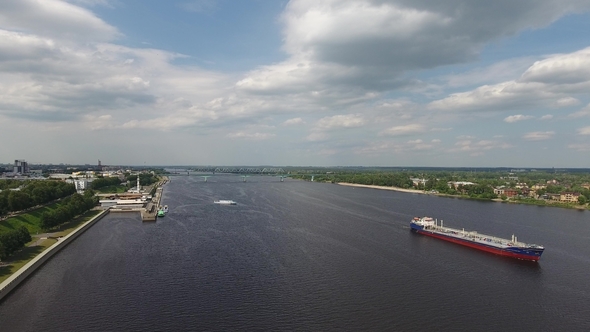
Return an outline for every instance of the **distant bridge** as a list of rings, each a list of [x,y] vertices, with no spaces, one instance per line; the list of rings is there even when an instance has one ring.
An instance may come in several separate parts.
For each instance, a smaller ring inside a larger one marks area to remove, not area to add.
[[[222,173],[245,174],[283,174],[286,172],[281,168],[272,167],[264,168],[240,167],[197,167],[187,170],[193,172],[201,172]]]

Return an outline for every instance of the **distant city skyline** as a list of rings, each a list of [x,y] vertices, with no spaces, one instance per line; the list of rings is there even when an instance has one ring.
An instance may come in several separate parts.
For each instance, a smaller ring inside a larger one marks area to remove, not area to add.
[[[5,163],[24,159],[30,164],[114,165],[247,165],[312,166],[585,168],[589,167],[590,135],[590,0],[536,0],[481,2],[458,0],[444,3],[421,0],[253,0],[245,1],[211,0],[154,1],[150,0],[5,0],[0,5],[0,154]]]

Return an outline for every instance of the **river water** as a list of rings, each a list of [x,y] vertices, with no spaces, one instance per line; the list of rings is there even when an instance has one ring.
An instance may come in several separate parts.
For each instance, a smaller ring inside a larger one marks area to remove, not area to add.
[[[52,258],[0,304],[0,331],[226,331],[230,330],[385,331],[451,330],[456,331],[590,331],[590,213],[586,211],[475,201],[290,180],[281,183],[277,177],[249,177],[245,183],[240,176],[216,175],[204,182],[200,176],[175,176],[164,188],[163,203],[170,207],[168,215],[154,223],[142,223],[139,214],[111,213]],[[425,215],[444,220],[447,226],[508,238],[514,233],[524,242],[542,244],[547,248],[538,264],[501,257],[409,232],[409,222],[412,217]],[[235,207],[212,204],[215,199],[231,199],[239,203]]]

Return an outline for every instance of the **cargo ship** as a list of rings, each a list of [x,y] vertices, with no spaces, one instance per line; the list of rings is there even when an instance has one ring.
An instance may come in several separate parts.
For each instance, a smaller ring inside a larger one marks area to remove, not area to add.
[[[544,251],[544,247],[539,245],[523,243],[518,241],[516,236],[512,235],[512,239],[505,239],[478,233],[474,231],[468,231],[451,228],[443,226],[443,220],[438,226],[438,221],[430,217],[424,217],[420,218],[416,217],[410,222],[411,230],[417,233],[429,236],[447,241],[499,255],[525,260],[538,261]]]

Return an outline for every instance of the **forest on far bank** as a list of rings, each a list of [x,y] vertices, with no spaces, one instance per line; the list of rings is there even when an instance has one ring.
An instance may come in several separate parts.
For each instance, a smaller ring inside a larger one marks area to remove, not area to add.
[[[300,179],[324,182],[338,183],[342,182],[349,183],[423,190],[440,194],[464,196],[469,198],[486,199],[507,198],[495,193],[494,189],[502,188],[515,190],[518,194],[512,199],[519,200],[537,200],[547,194],[560,194],[564,192],[580,193],[578,204],[585,205],[590,201],[590,172],[556,172],[536,171],[520,172],[486,171],[417,171],[406,170],[392,171],[368,170],[326,170],[310,169],[302,171],[292,171],[291,177]]]

